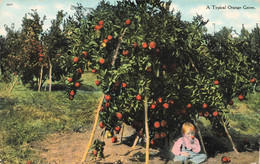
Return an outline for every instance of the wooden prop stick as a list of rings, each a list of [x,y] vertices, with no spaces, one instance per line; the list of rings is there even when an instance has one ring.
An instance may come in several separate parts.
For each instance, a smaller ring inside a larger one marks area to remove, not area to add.
[[[124,122],[122,125],[120,139],[120,143],[122,143],[124,132]]]
[[[146,164],[150,163],[149,162],[149,145],[150,141],[149,134],[148,119],[148,105],[147,103],[148,99],[146,95],[145,98],[145,102],[144,100],[145,110],[145,124],[146,138]]]
[[[198,123],[196,115],[195,115],[194,119],[195,117],[195,125],[198,132],[199,137],[201,142],[204,153],[207,155],[207,154],[203,140],[200,129],[198,125]]]
[[[96,115],[95,121],[91,135],[90,139],[87,146],[86,150],[82,159],[82,163],[84,163],[85,160],[90,147],[92,144],[93,139],[97,124],[99,117],[99,112],[101,108],[103,100],[104,100],[105,95],[103,93],[101,100],[100,100]],[[113,56],[112,61],[112,66],[114,66],[117,55],[122,41],[123,37],[125,34],[127,28],[125,28],[123,32],[119,38],[119,41]]]
[[[224,127],[226,133],[233,147],[233,149],[238,155],[239,153],[233,141],[231,136],[230,135],[226,126],[226,122],[225,124],[223,117],[221,117],[221,120]]]
[[[99,116],[99,112],[102,105],[103,101],[105,95],[103,94],[102,98],[100,99],[99,106],[98,106],[96,115],[94,124],[93,129],[91,134],[90,139],[87,146],[86,150],[82,159],[82,163],[84,163],[85,160],[90,147],[92,144],[93,139],[94,135],[98,122]]]
[[[138,134],[137,137],[135,139],[134,143],[132,147],[132,149],[134,149],[139,139],[139,138]]]

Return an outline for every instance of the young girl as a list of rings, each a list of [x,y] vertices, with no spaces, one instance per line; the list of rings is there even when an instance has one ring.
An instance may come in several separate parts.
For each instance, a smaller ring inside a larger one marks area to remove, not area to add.
[[[182,127],[182,133],[183,137],[179,138],[175,143],[172,149],[172,151],[175,156],[174,161],[180,163],[186,162],[187,163],[193,163],[197,164],[201,163],[205,161],[207,157],[205,154],[199,154],[199,153],[201,149],[200,144],[198,139],[194,137],[195,133],[195,127],[190,123],[184,123]]]

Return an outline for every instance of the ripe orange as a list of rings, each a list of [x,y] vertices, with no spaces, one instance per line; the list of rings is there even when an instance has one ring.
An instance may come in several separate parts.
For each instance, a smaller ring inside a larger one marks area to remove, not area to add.
[[[104,43],[108,43],[109,40],[108,39],[104,39],[103,43],[104,41]]]
[[[110,40],[112,40],[113,37],[110,35],[108,35],[107,39]]]
[[[42,61],[44,59],[40,57],[39,60],[40,61]]]
[[[214,115],[216,117],[218,114],[217,110],[216,112],[215,110],[213,113],[213,117]]]
[[[218,85],[219,83],[219,81],[217,80],[213,82],[215,83],[213,84]]]
[[[150,45],[150,48],[154,49],[152,48],[156,48],[156,43],[152,41],[152,43],[151,41],[149,47]]]
[[[104,64],[105,63],[105,59],[101,58],[99,61],[100,64]]]
[[[167,134],[165,132],[161,132],[160,134],[161,138],[165,138]]]
[[[168,100],[168,103],[172,105],[174,104],[174,101],[172,100]]]
[[[122,114],[118,112],[117,111],[116,115],[118,119],[122,119]]]
[[[125,22],[125,26],[126,24],[127,26],[131,24],[131,20],[129,19],[128,18]]]
[[[115,130],[119,132],[121,128],[122,127],[119,126],[115,127]]]
[[[255,80],[257,79],[254,78],[250,79],[251,84],[252,83],[255,83],[257,81]]]
[[[187,108],[191,108],[192,106],[193,105],[189,104],[188,103]]]
[[[105,126],[103,122],[102,123],[101,121],[99,125],[102,130]]]
[[[204,115],[206,117],[210,116],[209,115],[209,112],[205,112]]]
[[[79,81],[78,83],[77,81],[75,84],[75,87],[79,87],[80,85]]]
[[[73,80],[72,78],[68,78],[68,82],[70,83],[74,81]]]
[[[123,53],[121,53],[125,56],[126,56],[130,53],[129,52],[128,50],[123,50]]]
[[[112,137],[111,141],[112,139],[112,143],[116,143],[117,141],[117,137],[115,136],[113,137]]]
[[[155,143],[156,143],[154,139],[151,139],[150,143],[152,144],[150,145],[155,145]]]
[[[111,99],[111,95],[106,95],[105,98],[106,102],[109,102]]]
[[[97,156],[97,150],[94,150],[93,152],[94,156]]]
[[[138,47],[138,43],[136,42],[135,41],[133,47],[136,48]]]
[[[99,25],[103,26],[104,25],[104,21],[102,19],[100,22],[99,20]]]
[[[142,46],[145,50],[148,46],[146,42],[145,41],[142,45]]]
[[[98,87],[101,83],[101,81],[97,80],[96,79],[95,83]]]
[[[105,106],[107,108],[111,107],[110,106],[110,103],[106,103]]]
[[[124,81],[122,84],[122,88],[126,88],[127,86],[127,85]]]
[[[95,32],[96,31],[100,30],[103,26],[99,25],[96,25],[94,28]]]
[[[156,121],[154,124],[155,129],[156,128],[159,128],[160,126],[160,122]]]
[[[244,98],[244,97],[241,93],[238,97],[238,98],[241,102]]]
[[[205,103],[203,103],[202,108],[205,109],[209,106]]]
[[[154,105],[153,103],[150,108],[153,109],[157,108],[156,107],[155,103]]]
[[[87,57],[88,55],[89,54],[85,51],[82,52],[82,53],[84,57]]]
[[[136,98],[139,102],[142,98],[142,97],[139,93],[136,97]]]
[[[160,102],[161,104],[163,100],[160,96],[158,99],[159,104]]]
[[[163,127],[167,126],[167,121],[166,120],[162,120],[161,123],[162,128]]]
[[[74,96],[75,94],[74,90],[71,90],[70,93],[71,96]]]
[[[163,105],[164,109],[168,109],[169,108],[169,104],[168,103],[164,103]]]

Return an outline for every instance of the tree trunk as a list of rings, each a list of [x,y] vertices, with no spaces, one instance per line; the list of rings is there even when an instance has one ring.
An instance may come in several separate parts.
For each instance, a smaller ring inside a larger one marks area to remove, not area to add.
[[[195,117],[195,125],[198,132],[198,133],[201,143],[204,153],[207,155],[207,154],[204,143],[201,133],[200,129],[198,125],[198,123],[196,115],[195,115],[194,119]]]
[[[39,81],[38,88],[38,92],[40,92],[42,84],[42,80],[43,72],[43,65],[41,65],[40,79]]]
[[[49,92],[51,92],[52,80],[52,65],[50,59],[49,61]]]
[[[230,134],[229,133],[225,123],[223,117],[221,117],[221,120],[224,127],[226,133],[233,147],[233,150],[238,154],[240,153],[238,152],[236,147],[234,143]]]
[[[150,163],[149,162],[149,147],[150,139],[149,134],[148,119],[148,103],[147,105],[148,101],[147,103],[148,99],[146,95],[145,98],[145,103],[144,101],[145,109],[145,124],[146,138],[146,164]]]
[[[14,80],[8,93],[8,95],[11,93],[17,81],[18,77],[19,76],[15,75]]]

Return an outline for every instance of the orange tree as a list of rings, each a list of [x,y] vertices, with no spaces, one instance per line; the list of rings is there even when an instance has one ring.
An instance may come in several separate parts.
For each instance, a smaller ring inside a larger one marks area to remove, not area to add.
[[[251,75],[250,68],[246,67],[246,58],[234,48],[233,42],[230,38],[226,39],[220,39],[230,44],[218,49],[212,44],[217,41],[213,37],[205,35],[205,21],[199,16],[194,17],[192,22],[182,21],[180,13],[174,14],[168,10],[170,2],[165,3],[158,1],[149,0],[136,2],[126,1],[119,2],[114,6],[102,1],[96,9],[85,19],[79,20],[78,27],[75,27],[73,34],[78,41],[71,49],[74,73],[68,80],[69,86],[68,92],[69,98],[73,99],[76,93],[80,77],[77,70],[85,68],[90,68],[97,76],[96,84],[100,85],[105,97],[100,110],[101,121],[100,126],[113,134],[118,133],[123,122],[134,127],[140,136],[143,136],[144,122],[144,97],[148,98],[149,112],[148,122],[153,145],[158,140],[162,139],[171,133],[178,132],[183,122],[190,121],[200,115],[210,119],[217,120],[221,124],[220,119],[225,115],[227,103],[234,97],[241,94],[245,97]],[[92,63],[86,67],[88,62]]]
[[[11,27],[5,26],[5,29],[7,33],[5,37],[1,37],[1,53],[0,51],[1,59],[1,63],[0,61],[1,67],[1,72],[3,75],[3,80],[6,82],[10,82],[12,78],[13,75],[19,75],[21,71],[21,63],[22,59],[20,55],[21,53],[21,48],[22,40],[20,39],[21,33],[20,31],[15,31],[14,27],[15,27],[13,23]]]
[[[42,77],[46,77],[43,74],[47,71],[43,71],[44,67],[44,64],[46,67],[46,61],[42,46],[41,37],[43,31],[42,27],[45,16],[42,21],[38,13],[34,10],[33,9],[33,13],[29,13],[24,16],[26,17],[23,17],[22,24],[21,35],[20,39],[23,40],[21,47],[21,51],[22,51],[20,55],[21,61],[21,79],[24,84],[29,84],[33,87],[37,86],[41,86],[40,82]]]
[[[260,78],[260,44],[259,46],[260,40],[260,30],[258,26],[258,24],[252,31],[251,33],[244,28],[244,26],[241,30],[241,33],[237,39],[238,45],[237,43],[237,48],[238,48],[240,52],[247,56],[247,60],[250,65],[251,68],[252,66],[255,70],[256,74],[255,73],[255,78],[258,79]],[[258,84],[259,86],[259,83]]]

